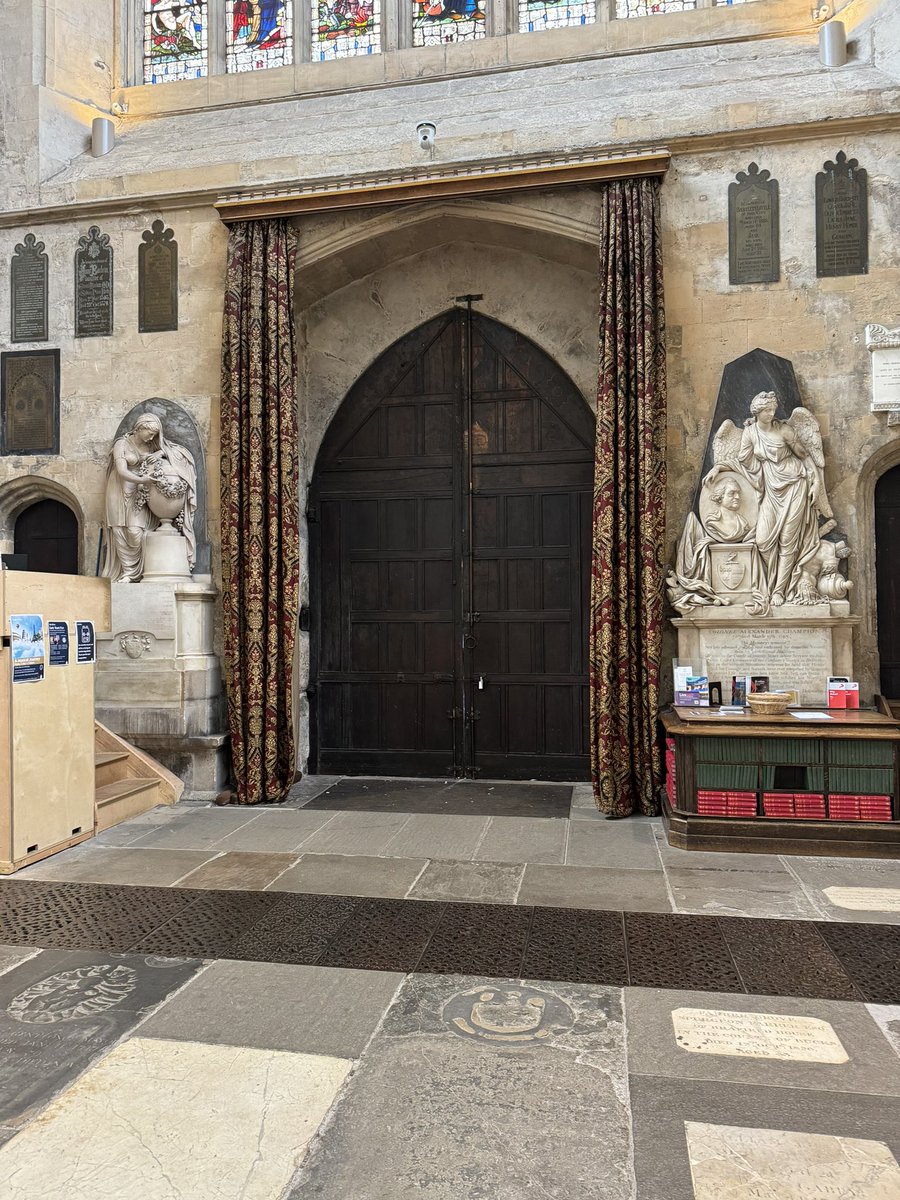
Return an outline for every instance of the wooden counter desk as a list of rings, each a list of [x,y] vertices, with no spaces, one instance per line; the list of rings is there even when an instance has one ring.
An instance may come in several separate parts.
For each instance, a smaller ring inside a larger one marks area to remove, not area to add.
[[[660,717],[666,738],[666,785],[662,802],[664,824],[670,845],[685,849],[812,855],[900,858],[900,721],[872,710],[807,709],[827,713],[827,719],[799,717],[790,712],[773,718],[753,714],[714,716],[714,709],[678,708],[664,710]]]

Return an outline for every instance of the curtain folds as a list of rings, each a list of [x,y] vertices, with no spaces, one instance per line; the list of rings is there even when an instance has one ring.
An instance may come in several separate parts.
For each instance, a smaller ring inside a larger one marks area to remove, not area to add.
[[[661,239],[659,223],[659,179],[646,178],[610,182],[601,188],[600,351],[593,517],[593,557],[590,610],[590,735],[593,788],[598,809],[611,817],[657,813],[657,790],[661,780],[660,752],[656,734],[663,610],[666,457],[666,371]]]
[[[285,219],[233,224],[229,236],[223,336],[221,416],[221,499],[225,677],[232,758],[239,804],[281,801],[293,782],[295,758],[292,701],[292,674],[299,605],[298,441],[292,296],[295,238]]]

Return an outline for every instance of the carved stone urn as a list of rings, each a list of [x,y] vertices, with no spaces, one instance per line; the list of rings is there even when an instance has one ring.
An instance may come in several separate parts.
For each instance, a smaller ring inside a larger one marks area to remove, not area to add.
[[[183,511],[188,486],[186,481],[179,476],[160,473],[150,477],[143,486],[147,506],[160,523],[158,533],[180,535],[180,529],[176,528]]]

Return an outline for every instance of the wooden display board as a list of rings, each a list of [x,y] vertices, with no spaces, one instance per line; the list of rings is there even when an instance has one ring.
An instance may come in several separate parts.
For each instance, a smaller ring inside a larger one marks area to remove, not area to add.
[[[77,622],[93,622],[94,634],[110,630],[110,582],[88,577],[3,570],[0,574],[0,630],[3,636],[0,652],[0,874],[8,873],[94,835],[94,663],[79,660]],[[27,660],[14,667],[13,633],[24,629],[23,615],[41,616],[44,639],[43,670],[36,657],[29,677]],[[65,623],[68,633],[68,662],[51,662],[48,623]]]

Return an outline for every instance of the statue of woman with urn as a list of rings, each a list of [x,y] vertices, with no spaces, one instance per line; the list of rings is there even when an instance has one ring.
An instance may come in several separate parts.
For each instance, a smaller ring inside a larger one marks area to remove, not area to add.
[[[165,438],[161,420],[151,412],[138,417],[131,431],[115,441],[110,454],[106,488],[106,556],[103,576],[117,582],[139,582],[144,572],[144,540],[147,533],[160,528],[183,536],[187,544],[187,557],[191,571],[194,566],[196,545],[193,524],[196,507],[196,470],[193,456],[186,448]]]

